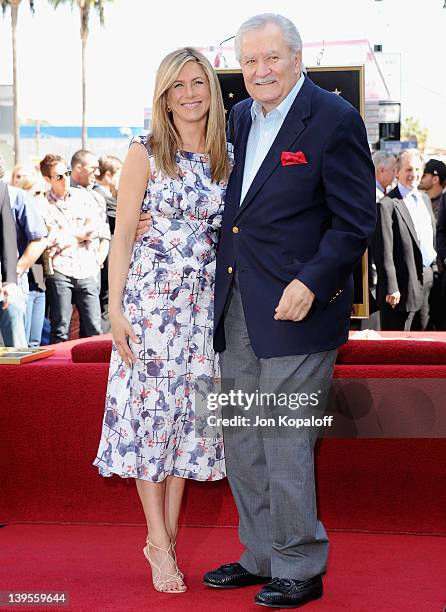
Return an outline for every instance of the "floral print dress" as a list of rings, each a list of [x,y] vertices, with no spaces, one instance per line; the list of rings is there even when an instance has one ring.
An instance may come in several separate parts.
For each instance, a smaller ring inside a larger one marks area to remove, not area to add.
[[[198,480],[217,480],[225,477],[224,449],[221,431],[215,428],[211,436],[203,430],[195,413],[195,399],[210,391],[219,375],[212,344],[213,320],[213,298],[216,250],[224,204],[226,183],[212,183],[208,155],[177,151],[178,176],[174,179],[155,169],[154,158],[144,135],[131,140],[146,147],[151,173],[142,205],[142,211],[152,213],[152,226],[134,246],[128,276],[123,296],[123,309],[141,343],[130,342],[130,347],[138,359],[130,368],[124,364],[114,344],[112,348],[102,432],[98,453],[94,463],[102,476],[116,475],[158,482],[170,475]],[[228,144],[228,154],[232,166],[232,147]]]

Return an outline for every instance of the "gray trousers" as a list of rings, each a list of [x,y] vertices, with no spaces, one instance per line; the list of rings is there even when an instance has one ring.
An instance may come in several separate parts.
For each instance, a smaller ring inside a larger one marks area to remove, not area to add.
[[[246,549],[239,561],[244,568],[256,575],[288,578],[304,580],[325,572],[328,552],[328,539],[324,527],[317,517],[313,451],[318,432],[318,428],[240,426],[236,427],[224,427],[225,452],[228,478],[239,513],[239,538]],[[272,393],[307,391],[308,381],[331,381],[337,351],[273,358],[257,358],[252,349],[247,332],[238,283],[236,277],[225,317],[226,349],[220,356],[223,389],[233,387],[247,393],[263,392]],[[277,408],[267,408],[267,416],[274,416]],[[294,416],[305,416],[300,408]]]

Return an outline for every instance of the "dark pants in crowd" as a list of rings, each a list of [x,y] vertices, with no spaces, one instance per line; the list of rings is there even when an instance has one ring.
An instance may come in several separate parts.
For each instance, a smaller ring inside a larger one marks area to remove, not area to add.
[[[81,325],[81,337],[87,337],[101,334],[101,316],[98,281],[97,276],[80,279],[70,277],[56,271],[46,279],[46,291],[50,310],[51,332],[51,343],[56,343],[68,340],[72,313],[72,304],[74,303],[78,309]]]
[[[111,327],[108,314],[109,290],[108,287],[108,255],[101,270],[100,298],[101,313],[102,331],[103,333],[107,333],[110,331]]]
[[[429,303],[429,299],[433,283],[433,272],[432,267],[428,266],[423,268],[423,299],[421,307],[418,311],[406,311],[388,308],[381,311],[381,327],[383,331],[411,331],[425,331],[428,325],[430,308]]]
[[[428,328],[429,330],[440,331],[444,331],[446,328],[446,275],[445,271],[435,274],[434,281],[429,301],[430,301],[430,318]]]

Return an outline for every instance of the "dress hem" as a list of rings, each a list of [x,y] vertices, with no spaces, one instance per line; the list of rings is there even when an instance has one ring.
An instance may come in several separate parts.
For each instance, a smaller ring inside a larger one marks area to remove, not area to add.
[[[226,474],[219,476],[211,478],[190,477],[179,474],[173,473],[165,473],[163,477],[157,480],[145,477],[141,477],[136,475],[126,473],[112,472],[102,473],[101,468],[97,468],[99,475],[105,478],[110,478],[114,476],[117,476],[121,478],[126,479],[132,478],[155,483],[160,483],[164,481],[168,476],[172,476],[189,480],[201,482],[212,482],[225,479],[227,476]]]

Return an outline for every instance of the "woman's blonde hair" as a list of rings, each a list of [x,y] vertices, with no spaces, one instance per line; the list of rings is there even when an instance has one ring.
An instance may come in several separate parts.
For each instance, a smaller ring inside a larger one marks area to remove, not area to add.
[[[160,169],[173,178],[178,175],[178,168],[175,158],[176,151],[182,147],[181,139],[173,121],[172,115],[167,109],[167,94],[169,89],[177,79],[178,75],[185,64],[190,61],[195,61],[202,67],[210,87],[210,104],[206,126],[205,145],[205,151],[209,156],[212,175],[212,180],[217,183],[228,178],[229,174],[229,165],[227,155],[225,132],[225,114],[221,91],[217,76],[209,62],[203,54],[191,47],[184,47],[168,54],[162,61],[158,69],[156,76],[152,115],[152,131],[150,139],[150,144],[154,154],[156,167]]]

